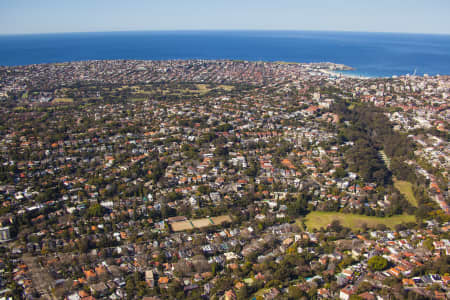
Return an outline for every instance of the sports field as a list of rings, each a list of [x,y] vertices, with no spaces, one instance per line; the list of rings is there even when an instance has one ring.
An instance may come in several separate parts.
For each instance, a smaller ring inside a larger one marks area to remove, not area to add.
[[[228,215],[224,215],[222,216],[214,217],[210,218],[214,224],[218,225],[223,223],[224,222],[232,222],[232,220],[230,216]]]
[[[193,229],[193,227],[190,221],[188,220],[186,221],[175,222],[171,224],[170,225],[173,231],[177,232],[179,231],[183,231]]]
[[[192,220],[192,222],[195,228],[202,228],[207,227],[213,225],[209,219],[210,218],[204,218],[200,219],[196,219]]]
[[[178,222],[171,223],[170,225],[173,231],[177,232],[182,231],[191,230],[195,228],[204,228],[216,225],[219,225],[225,222],[231,222],[232,220],[230,216],[228,215],[222,215],[224,216],[220,216],[208,218],[195,219]]]
[[[368,226],[373,228],[379,224],[383,224],[390,228],[394,228],[398,224],[412,222],[416,222],[415,216],[407,215],[406,214],[389,217],[377,217],[360,215],[352,214],[347,214],[335,212],[311,212],[306,216],[305,221],[308,230],[316,229],[325,228],[334,220],[339,220],[342,226],[348,227],[354,229],[358,228],[362,228],[364,222]]]
[[[74,102],[73,98],[56,98],[51,102],[56,103],[72,103]]]
[[[412,186],[412,184],[411,183],[407,181],[403,181],[394,179],[394,187],[402,193],[408,201],[409,202],[414,206],[417,207],[418,205],[417,199],[415,197],[413,193]]]

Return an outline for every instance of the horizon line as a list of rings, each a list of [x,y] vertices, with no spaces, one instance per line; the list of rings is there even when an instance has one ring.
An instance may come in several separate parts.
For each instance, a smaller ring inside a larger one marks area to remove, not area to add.
[[[244,31],[251,32],[324,32],[347,33],[358,33],[381,34],[399,34],[422,35],[433,35],[450,36],[450,33],[441,33],[419,32],[374,31],[350,30],[330,30],[300,29],[138,29],[136,30],[114,30],[102,31],[104,30],[96,31],[78,31],[56,32],[42,32],[4,33],[0,33],[0,36],[12,36],[35,35],[47,35],[70,34],[78,34],[101,33],[121,33],[144,32],[246,32]]]

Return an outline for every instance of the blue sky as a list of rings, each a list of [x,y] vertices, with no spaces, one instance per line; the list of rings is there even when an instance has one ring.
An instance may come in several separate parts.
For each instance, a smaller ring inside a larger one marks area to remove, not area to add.
[[[450,0],[293,0],[125,0],[0,0],[0,34],[35,33],[148,30],[245,29],[268,30],[284,29],[289,30],[329,30],[426,33],[441,33],[450,34]]]

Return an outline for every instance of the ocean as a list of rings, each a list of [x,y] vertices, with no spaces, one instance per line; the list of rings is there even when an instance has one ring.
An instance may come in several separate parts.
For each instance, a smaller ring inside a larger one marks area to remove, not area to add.
[[[18,35],[0,35],[0,65],[8,66],[89,60],[133,59],[144,60],[192,59],[226,59],[256,61],[318,62],[331,62],[348,65],[356,69],[351,74],[372,77],[386,77],[409,74],[450,75],[450,35],[342,32],[301,31],[141,31],[137,32],[114,32]]]

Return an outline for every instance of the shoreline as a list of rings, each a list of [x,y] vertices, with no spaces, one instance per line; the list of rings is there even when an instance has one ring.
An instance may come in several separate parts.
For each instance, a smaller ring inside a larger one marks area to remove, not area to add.
[[[298,65],[311,66],[316,71],[331,77],[361,79],[365,80],[372,79],[387,79],[399,77],[407,77],[409,74],[387,76],[373,76],[351,73],[356,71],[356,69],[347,65],[328,61],[320,62],[309,62],[277,61],[253,60],[229,59],[202,59],[198,58],[190,59],[178,58],[176,59],[98,59],[76,60],[56,62],[47,62],[31,64],[17,65],[0,65],[0,68],[19,68],[31,66],[48,65],[59,65],[83,63],[94,62],[112,62],[116,61],[127,62],[166,62],[171,61],[175,62],[188,61],[218,62],[223,61],[249,63],[264,63],[284,65]],[[434,75],[429,75],[430,77],[439,76],[450,76],[443,74],[438,74]],[[428,75],[423,75],[414,75],[417,77],[424,77]]]
[[[390,78],[388,77],[376,77],[366,76],[351,74],[341,73],[341,71],[337,70],[320,70],[324,73],[331,76],[342,77],[350,78],[355,79],[365,79],[384,78]]]
[[[358,33],[326,31],[251,31],[190,30],[176,31],[142,31],[40,34],[32,35],[0,35],[0,62],[2,66],[18,66],[90,60],[109,60],[122,59],[145,60],[206,59],[222,59],[269,62],[304,63],[314,63],[319,64],[331,61],[338,65],[344,63],[359,69],[354,72],[340,72],[341,68],[322,68],[337,71],[343,76],[388,78],[394,75],[401,76],[412,73],[417,69],[420,74],[439,75],[450,75],[450,42],[445,36],[397,35],[378,33]],[[411,47],[417,50],[400,61],[396,55]],[[439,47],[430,49],[430,44]],[[402,47],[397,43],[400,38]],[[442,52],[443,56],[435,55]]]

